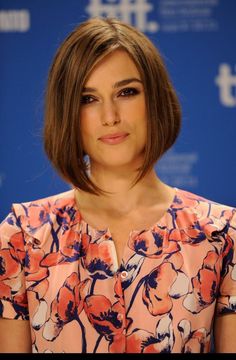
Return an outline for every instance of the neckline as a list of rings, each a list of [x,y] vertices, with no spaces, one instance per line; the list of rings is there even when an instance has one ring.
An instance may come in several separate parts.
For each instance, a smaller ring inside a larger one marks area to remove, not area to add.
[[[160,218],[156,221],[148,228],[141,229],[139,230],[135,229],[131,230],[130,234],[136,233],[140,233],[144,232],[151,231],[155,228],[161,225],[171,209],[173,208],[177,194],[179,193],[179,189],[177,187],[173,187],[174,191],[174,194],[171,201],[169,205]],[[84,224],[87,227],[92,231],[102,234],[110,234],[111,237],[111,232],[108,226],[107,227],[103,229],[99,229],[91,225],[86,221],[84,220],[76,200],[76,190],[77,189],[73,188],[74,208],[79,213],[80,217],[80,223]]]

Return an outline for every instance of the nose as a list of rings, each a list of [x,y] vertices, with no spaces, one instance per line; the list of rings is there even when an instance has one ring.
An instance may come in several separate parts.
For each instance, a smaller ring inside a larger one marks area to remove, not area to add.
[[[119,112],[116,106],[113,101],[109,101],[109,102],[103,104],[102,117],[102,125],[105,126],[113,126],[119,123],[120,123],[121,120],[120,119]]]

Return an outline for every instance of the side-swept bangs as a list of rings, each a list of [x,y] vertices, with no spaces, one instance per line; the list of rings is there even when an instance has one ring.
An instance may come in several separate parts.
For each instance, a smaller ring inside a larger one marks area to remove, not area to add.
[[[86,80],[94,67],[103,57],[119,48],[124,49],[134,61],[140,73],[144,87],[148,118],[147,133],[144,162],[137,175],[136,182],[143,178],[156,162],[174,143],[178,135],[181,123],[181,112],[179,102],[170,80],[164,63],[157,49],[146,36],[133,27],[117,19],[103,18],[93,18],[82,23],[72,31],[57,50],[49,72],[45,101],[44,146],[46,154],[53,165],[63,179],[79,189],[96,194],[103,192],[90,179],[88,173],[88,166],[82,146],[82,140],[80,130],[80,98]]]

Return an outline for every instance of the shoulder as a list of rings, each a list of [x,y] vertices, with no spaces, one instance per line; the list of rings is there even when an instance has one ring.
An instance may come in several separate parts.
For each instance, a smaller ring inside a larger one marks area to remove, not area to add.
[[[236,208],[233,207],[225,204],[219,203],[215,201],[185,190],[177,189],[176,190],[175,198],[173,203],[174,207],[180,207],[183,209],[187,210],[191,210],[196,213],[199,212],[203,214],[206,210],[208,214],[213,214],[217,217],[217,214],[221,214],[227,212],[231,214],[233,214],[236,210]]]
[[[228,227],[235,222],[236,214],[236,208],[223,204],[214,201],[193,193],[183,190],[177,189],[176,192],[175,198],[173,202],[172,209],[173,213],[176,215],[176,219],[181,227],[188,227],[192,226],[202,228],[207,232],[211,232],[209,233],[220,231]]]
[[[54,225],[59,225],[70,226],[71,223],[78,221],[80,216],[76,208],[74,189],[51,196],[27,202],[17,203],[12,203],[12,211],[2,223],[2,227],[8,227],[8,231],[22,231],[30,235],[34,235],[37,239],[38,236],[42,237],[42,232],[49,232],[51,227]]]
[[[38,208],[52,210],[53,206],[57,205],[57,209],[63,208],[68,205],[71,205],[75,203],[74,190],[74,189],[68,191],[42,198],[20,203],[14,203],[12,204],[12,208],[20,214],[21,213],[26,213],[28,208],[36,209]]]

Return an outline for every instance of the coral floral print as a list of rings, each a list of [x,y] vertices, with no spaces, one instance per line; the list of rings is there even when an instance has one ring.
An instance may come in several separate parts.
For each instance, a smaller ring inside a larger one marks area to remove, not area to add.
[[[108,229],[99,231],[93,228],[82,219],[75,201],[74,189],[52,197],[27,203],[13,204],[12,211],[0,225],[0,311],[2,318],[30,320],[33,352],[122,353],[197,352],[209,352],[213,319],[216,314],[236,313],[236,256],[234,250],[236,235],[235,209],[215,203],[177,188],[171,205],[162,218],[149,229],[131,232],[124,251],[122,263],[118,268],[115,245]]]

